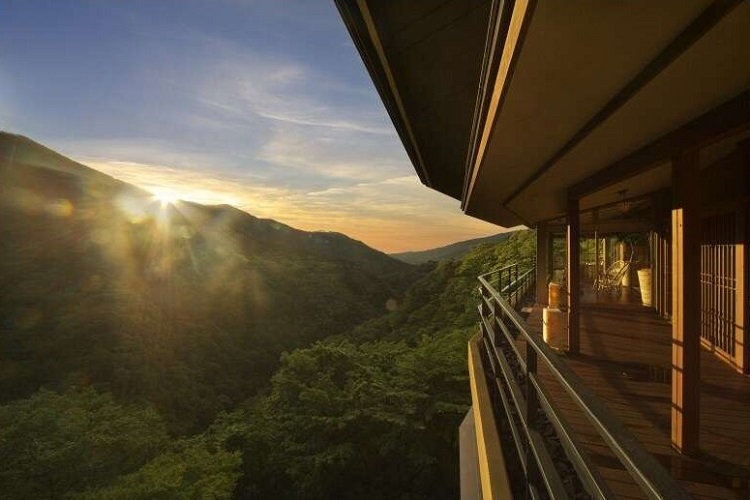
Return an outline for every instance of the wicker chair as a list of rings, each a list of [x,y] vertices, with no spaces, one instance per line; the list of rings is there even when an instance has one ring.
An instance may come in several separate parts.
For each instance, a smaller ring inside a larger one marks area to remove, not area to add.
[[[601,273],[597,277],[595,285],[597,290],[601,292],[615,293],[618,295],[622,292],[621,287],[622,279],[629,270],[631,263],[631,261],[618,260],[611,264],[608,269]]]

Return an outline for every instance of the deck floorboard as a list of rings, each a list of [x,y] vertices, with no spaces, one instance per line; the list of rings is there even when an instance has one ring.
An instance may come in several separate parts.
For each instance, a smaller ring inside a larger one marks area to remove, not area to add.
[[[696,498],[715,499],[750,499],[750,379],[738,373],[713,353],[701,349],[701,404],[700,457],[692,458],[680,455],[672,448],[670,440],[671,402],[670,368],[671,364],[671,327],[669,322],[637,302],[637,292],[625,292],[618,297],[593,293],[587,286],[582,296],[580,356],[564,358],[571,367],[623,422],[639,440]],[[553,400],[587,449],[618,498],[643,498],[633,481],[589,423],[583,413],[570,399],[548,370],[540,366],[540,377]],[[530,331],[542,332],[541,308],[534,307],[526,320]],[[525,352],[525,345],[519,341],[519,348]]]

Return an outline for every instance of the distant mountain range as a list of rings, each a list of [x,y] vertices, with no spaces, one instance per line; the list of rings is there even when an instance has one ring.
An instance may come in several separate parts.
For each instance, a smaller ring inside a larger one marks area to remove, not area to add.
[[[483,244],[495,244],[506,240],[514,231],[510,231],[485,237],[467,240],[432,249],[421,251],[413,251],[389,254],[390,256],[410,264],[420,264],[432,261],[437,261],[449,259],[454,260],[461,258],[478,245]]]
[[[300,231],[273,220],[258,218],[228,205],[210,206],[184,202],[164,206],[145,191],[69,159],[25,137],[0,132],[0,380],[0,402],[27,396],[41,387],[91,385],[155,405],[178,432],[209,423],[219,411],[238,404],[268,382],[281,353],[351,329],[362,321],[384,314],[388,300],[398,299],[410,284],[428,271],[392,258],[340,233]]]

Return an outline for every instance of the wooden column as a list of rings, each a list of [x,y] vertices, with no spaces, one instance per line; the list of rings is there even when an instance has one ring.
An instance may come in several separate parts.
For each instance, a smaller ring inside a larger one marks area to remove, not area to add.
[[[593,274],[593,281],[594,287],[598,292],[598,282],[600,275],[600,250],[598,232],[598,220],[599,218],[598,213],[599,213],[598,209],[592,209],[592,219],[594,227],[594,244],[595,254]]]
[[[750,271],[747,267],[750,260],[750,212],[748,205],[750,201],[750,139],[746,139],[738,145],[745,187],[743,200],[741,202],[738,217],[738,245],[736,251],[736,261],[737,276],[735,346],[737,365],[744,374],[750,374]]]
[[[598,285],[598,281],[600,274],[600,264],[599,266],[600,258],[600,251],[598,233],[595,228],[594,235],[594,242],[595,254],[593,275],[594,285]]]
[[[541,306],[548,306],[548,301],[549,253],[548,255],[549,246],[549,234],[545,223],[541,222],[536,225],[536,302]]]
[[[747,244],[748,234],[747,207],[746,202],[738,209],[737,220],[737,240],[735,248],[735,260],[734,264],[736,273],[735,314],[734,329],[735,347],[735,362],[738,370],[745,374],[750,374],[750,347],[748,343],[750,339],[748,313],[748,293]]]
[[[699,157],[697,148],[683,152],[672,160],[672,187],[673,193],[672,216],[672,390],[671,433],[673,446],[683,454],[695,455],[699,449],[700,393],[700,236],[700,208]]]
[[[568,202],[567,248],[567,280],[568,302],[568,347],[569,353],[574,355],[580,352],[580,257],[580,225],[579,200],[570,198]]]

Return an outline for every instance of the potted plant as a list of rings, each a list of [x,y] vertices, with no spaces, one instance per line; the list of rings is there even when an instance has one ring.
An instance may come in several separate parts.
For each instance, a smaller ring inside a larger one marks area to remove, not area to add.
[[[630,286],[630,279],[633,275],[633,271],[636,271],[641,298],[643,306],[652,306],[652,271],[647,259],[641,260],[640,256],[644,254],[636,249],[645,241],[646,237],[643,233],[628,233],[619,236],[619,240],[623,245],[623,261],[627,257],[630,263],[630,268],[623,279],[622,286]]]

